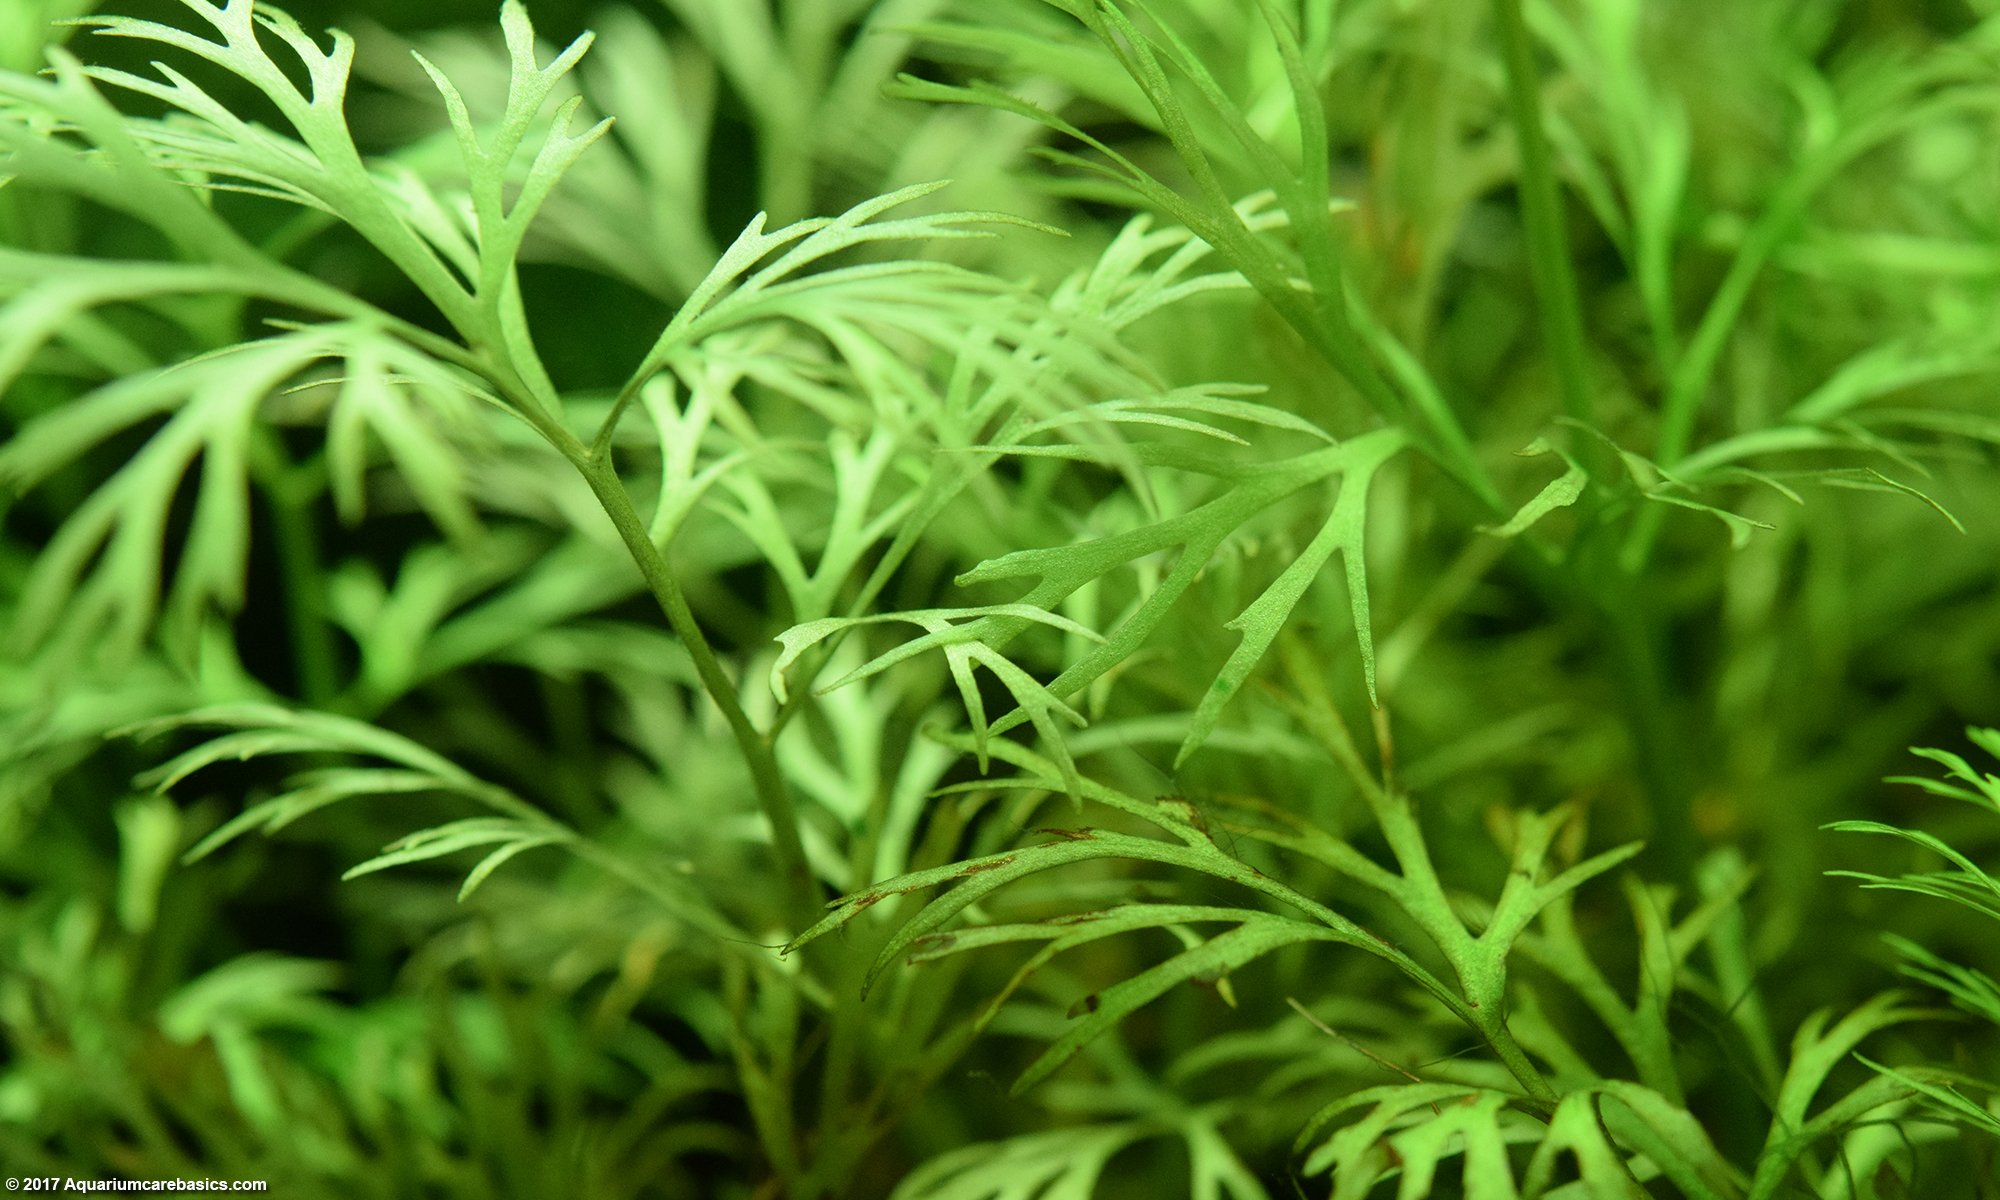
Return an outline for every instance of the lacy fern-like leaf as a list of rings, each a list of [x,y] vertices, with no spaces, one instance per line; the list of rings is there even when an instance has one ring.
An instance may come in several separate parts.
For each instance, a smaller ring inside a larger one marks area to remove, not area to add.
[[[574,97],[559,111],[521,180],[511,180],[511,166],[556,86],[589,47],[581,38],[545,67],[537,63],[532,26],[519,0],[504,4],[501,15],[512,74],[505,111],[489,141],[481,140],[455,87],[420,58],[445,98],[470,184],[471,229],[454,230],[453,205],[435,200],[411,175],[381,176],[356,148],[344,109],[354,53],[353,38],[336,30],[326,50],[281,10],[250,0],[180,0],[217,35],[213,39],[159,23],[122,17],[93,18],[87,23],[102,34],[153,42],[192,54],[256,87],[291,125],[297,140],[249,125],[176,68],[161,63],[159,81],[108,68],[88,68],[84,74],[170,105],[182,117],[126,124],[151,161],[166,170],[208,177],[328,212],[356,229],[394,262],[473,345],[509,342],[518,362],[532,360],[513,268],[528,225],[567,167],[609,127],[604,121],[575,136],[566,128],[578,102]],[[302,90],[265,48],[263,35],[279,42],[308,81]],[[526,383],[547,397],[550,385],[537,369]]]
[[[1207,738],[1227,701],[1237,693],[1284,626],[1285,621],[1333,553],[1340,553],[1345,570],[1347,591],[1369,701],[1377,702],[1374,646],[1367,581],[1364,540],[1368,492],[1375,470],[1404,445],[1402,437],[1387,432],[1364,436],[1348,444],[1353,457],[1345,466],[1332,509],[1319,533],[1256,601],[1225,626],[1243,633],[1242,643],[1227,661],[1195,711],[1188,734],[1176,756],[1176,765],[1186,760]]]
[[[381,759],[389,766],[313,768],[292,777],[281,792],[251,806],[203,838],[186,857],[200,859],[252,830],[272,833],[331,805],[365,798],[420,793],[453,795],[498,814],[453,822],[412,833],[346,873],[351,877],[477,848],[487,848],[458,891],[465,899],[499,867],[522,852],[542,846],[560,846],[620,874],[629,868],[510,791],[482,779],[419,744],[369,724],[329,714],[288,710],[264,705],[233,705],[202,709],[134,727],[131,732],[147,737],[184,729],[219,728],[225,731],[147,772],[140,782],[161,794],[218,763],[298,754],[360,756]],[[673,879],[649,881],[660,897],[689,922],[719,933],[731,928],[702,898]]]
[[[1399,432],[1382,431],[1247,472],[1216,466],[1231,482],[1219,496],[1186,512],[1143,527],[1066,547],[1018,551],[979,565],[958,578],[961,586],[1027,577],[1039,582],[1010,605],[961,611],[975,618],[961,625],[931,630],[930,636],[876,660],[873,671],[934,645],[961,656],[976,652],[957,648],[976,643],[990,656],[1033,623],[1064,625],[1052,612],[1072,594],[1144,556],[1176,549],[1173,567],[1127,617],[1047,685],[1046,692],[1056,701],[1073,695],[1137,652],[1225,541],[1259,512],[1303,487],[1337,473],[1342,480],[1334,507],[1319,535],[1266,592],[1229,626],[1244,631],[1244,643],[1226,664],[1199,709],[1180,753],[1183,759],[1204,741],[1227,702],[1274,640],[1287,617],[1325,562],[1338,549],[1346,567],[1349,596],[1366,682],[1373,688],[1373,654],[1362,540],[1367,488],[1375,470],[1405,444]],[[789,634],[781,668],[798,657],[795,651],[839,628],[815,626]],[[993,722],[994,733],[1033,719],[1046,737],[1044,715],[1032,706]],[[954,664],[983,747],[985,720],[958,664]],[[905,618],[921,625],[938,617],[909,613]],[[1009,687],[1019,695],[1023,688],[1009,671]]]
[[[185,648],[207,606],[231,612],[241,603],[250,514],[250,478],[269,398],[328,359],[343,363],[331,387],[328,453],[336,505],[351,520],[363,514],[368,432],[374,433],[439,526],[465,537],[478,525],[464,498],[456,451],[437,427],[438,415],[454,413],[463,424],[468,385],[434,361],[363,325],[305,327],[170,366],[126,376],[33,421],[0,451],[0,486],[24,492],[113,435],[164,418],[142,448],[69,517],[35,567],[13,636],[16,649],[33,649],[60,631],[110,626],[112,645],[129,653],[148,632],[162,591],[178,643]],[[164,563],[167,518],[190,473],[198,473],[191,523],[169,581]]]
[[[1892,876],[1856,871],[1835,871],[1830,874],[1861,879],[1863,887],[1901,891],[1947,900],[2000,921],[2000,880],[1965,853],[1932,833],[1876,821],[1844,820],[1823,826],[1832,831],[1865,833],[1905,841],[1945,861],[1949,869]],[[1965,802],[1987,811],[2000,813],[2000,776],[1979,770],[1957,753],[1935,749],[1918,749],[1913,752],[1945,767],[1946,778],[1898,777],[1891,781],[1913,784],[1933,794]],[[1989,754],[2000,757],[2000,733],[1990,729],[1970,729],[1967,737]]]

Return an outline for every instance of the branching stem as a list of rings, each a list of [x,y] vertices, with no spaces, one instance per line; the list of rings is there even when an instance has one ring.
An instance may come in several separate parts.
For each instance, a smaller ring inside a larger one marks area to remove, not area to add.
[[[489,368],[485,373],[515,402],[517,409],[580,474],[611,521],[673,633],[685,647],[707,694],[724,716],[749,771],[759,804],[767,818],[787,889],[793,894],[798,916],[809,919],[816,911],[815,893],[798,826],[796,808],[773,752],[773,737],[757,729],[741,705],[738,690],[726,672],[695,617],[665,555],[655,543],[608,457],[599,457],[542,405],[527,394],[519,379]]]
[[[607,461],[592,458],[585,446],[565,429],[558,447],[583,477],[613,523],[672,629],[689,653],[705,690],[725,717],[750,772],[758,800],[772,828],[773,841],[786,879],[809,912],[813,890],[791,795],[776,762],[771,740],[754,726],[740,704],[739,695],[694,616],[666,558],[653,541],[623,485]]]
[[[1285,666],[1299,694],[1298,710],[1309,732],[1351,779],[1372,812],[1394,858],[1398,873],[1368,874],[1366,881],[1380,889],[1419,926],[1455,969],[1463,995],[1458,1014],[1475,1029],[1535,1103],[1554,1102],[1556,1092],[1513,1035],[1506,1022],[1506,945],[1474,936],[1457,913],[1432,863],[1413,799],[1380,781],[1368,768],[1314,665],[1294,642],[1284,648]]]

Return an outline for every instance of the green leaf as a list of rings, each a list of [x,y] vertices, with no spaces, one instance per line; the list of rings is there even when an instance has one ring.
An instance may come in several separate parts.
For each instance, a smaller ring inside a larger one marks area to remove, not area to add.
[[[841,927],[888,897],[924,890],[950,881],[958,884],[922,908],[889,939],[867,972],[863,987],[870,987],[881,972],[905,954],[916,942],[992,892],[1027,875],[1081,861],[1110,858],[1160,862],[1212,873],[1213,861],[1189,848],[1143,838],[1097,830],[1066,831],[1062,840],[916,872],[879,883],[830,905],[832,912],[788,943],[784,952],[789,954]]]
[[[950,864],[889,879],[833,903],[830,913],[785,946],[788,954],[840,928],[887,899],[954,881],[957,885],[922,908],[888,939],[864,978],[864,990],[890,965],[925,937],[999,888],[1033,873],[1091,859],[1123,859],[1164,864],[1224,880],[1286,904],[1316,922],[1292,940],[1326,940],[1356,947],[1385,960],[1468,1021],[1471,1015],[1458,995],[1400,949],[1322,904],[1228,855],[1174,806],[1145,803],[1086,779],[1080,781],[1082,799],[1103,803],[1146,820],[1178,839],[1181,845],[1097,829],[1052,831],[1062,840]],[[1060,766],[1012,742],[996,742],[994,755],[1037,772],[1039,778],[1013,781],[1011,785],[1058,791],[1062,787]],[[976,786],[1009,786],[1008,780]]]
[[[1344,941],[1335,932],[1298,920],[1261,913],[1231,929],[1086,999],[1088,1013],[1031,1064],[1010,1090],[1016,1096],[1048,1078],[1083,1047],[1127,1016],[1177,985],[1198,978],[1216,978],[1277,949],[1307,941]]]
[[[1371,469],[1403,442],[1401,433],[1387,430],[1274,464],[1245,477],[1215,499],[1182,514],[1145,527],[1066,547],[1017,551],[986,562],[959,577],[961,586],[1031,576],[1040,581],[1016,602],[1053,609],[1076,590],[1142,556],[1173,548],[1181,550],[1170,572],[1100,645],[1064,670],[1048,687],[1058,698],[1073,695],[1139,649],[1226,538],[1258,512],[1297,489],[1336,472]],[[1350,557],[1347,565],[1358,636],[1366,617],[1365,563]],[[1335,540],[1357,538],[1361,499],[1340,514]],[[987,645],[1003,645],[1021,626],[1004,618],[992,620]],[[1011,727],[1021,718],[1011,717],[995,723],[996,733]]]
[[[1647,1200],[1648,1193],[1634,1177],[1628,1164],[1609,1140],[1597,1110],[1596,1097],[1584,1091],[1567,1096],[1558,1107],[1523,1176],[1523,1193],[1530,1197],[1542,1196],[1550,1186],[1561,1154],[1573,1157],[1583,1193],[1595,1200]]]
[[[1439,1164],[1447,1157],[1462,1156],[1466,1200],[1516,1200],[1502,1120],[1507,1097],[1489,1091],[1448,1106],[1442,1114],[1394,1134],[1389,1143],[1403,1163],[1399,1196],[1416,1197],[1430,1195]]]
[[[806,294],[821,302],[845,289],[871,293],[889,280],[906,285],[901,292],[883,292],[915,319],[926,302],[936,302],[960,287],[994,291],[970,273],[955,271],[939,263],[895,262],[806,273],[805,268],[842,251],[878,242],[992,237],[995,224],[1043,228],[1005,213],[952,212],[889,220],[877,220],[892,209],[918,201],[945,186],[942,181],[914,185],[862,202],[835,218],[810,218],[766,234],[764,214],[757,215],[730,246],[660,334],[634,374],[635,381],[650,378],[682,350],[725,329],[779,312],[802,313],[788,302]]]
[[[488,144],[475,127],[462,95],[437,67],[418,53],[415,59],[441,94],[467,171],[478,238],[479,269],[474,290],[499,324],[502,289],[511,287],[511,274],[529,226],[563,175],[587,149],[612,127],[608,117],[573,136],[568,129],[583,98],[574,95],[560,103],[522,181],[510,178],[510,167],[558,84],[584,56],[595,36],[586,32],[543,67],[537,61],[534,31],[521,0],[507,0],[501,11],[501,26],[512,66],[505,106]]]
[[[1450,1083],[1414,1083],[1359,1089],[1325,1105],[1306,1122],[1294,1145],[1294,1153],[1304,1152],[1337,1118],[1360,1111],[1359,1119],[1328,1134],[1308,1155],[1300,1171],[1307,1177],[1333,1171],[1337,1197],[1363,1197],[1394,1167],[1384,1138],[1393,1130],[1408,1125],[1415,1113],[1478,1098],[1481,1089]]]
[[[1366,686],[1371,703],[1377,704],[1373,638],[1366,575],[1365,535],[1368,491],[1376,469],[1406,444],[1401,436],[1384,430],[1347,443],[1350,451],[1331,513],[1311,543],[1250,606],[1224,626],[1242,633],[1242,641],[1203,696],[1174,762],[1177,768],[1199,747],[1214,728],[1224,706],[1238,691],[1281,631],[1290,614],[1336,549],[1345,565],[1348,596]]]
[[[566,830],[550,828],[547,823],[533,823],[507,818],[470,818],[414,832],[392,843],[384,852],[345,871],[341,878],[348,880],[394,867],[435,859],[476,847],[498,845],[498,849],[487,853],[469,874],[457,894],[461,903],[504,862],[529,849],[572,842],[575,836]]]
[[[1841,365],[1825,382],[1794,404],[1785,414],[1787,424],[1823,425],[1874,399],[1927,383],[2000,370],[2000,358],[1987,343],[1931,348],[1907,339],[1874,345]]]
[[[215,764],[281,755],[353,755],[385,759],[392,767],[320,767],[292,776],[278,794],[252,806],[200,841],[183,860],[194,861],[254,828],[272,833],[305,816],[345,800],[434,792],[469,800],[495,815],[452,822],[413,833],[349,872],[349,877],[483,846],[495,847],[470,872],[458,894],[463,900],[512,857],[541,845],[560,846],[651,895],[679,918],[713,936],[735,939],[744,935],[698,891],[675,875],[640,869],[611,848],[582,837],[513,792],[478,777],[418,743],[366,722],[330,713],[291,710],[264,704],[217,705],[139,724],[120,732],[145,737],[186,729],[221,729],[225,731],[146,773],[139,782],[162,792]]]
[[[1962,1126],[2000,1136],[2000,1118],[1987,1108],[1970,1100],[1942,1079],[1925,1079],[1919,1072],[1893,1069],[1857,1054],[1856,1059],[1877,1072],[1904,1085],[1930,1102],[1932,1108]]]
[[[1645,500],[1671,505],[1705,513],[1722,522],[1728,530],[1731,548],[1740,549],[1747,545],[1754,530],[1773,530],[1775,526],[1668,491],[1656,490],[1642,493]]]
[[[1091,1200],[1112,1157],[1148,1134],[1144,1124],[1130,1123],[1094,1125],[1028,1134],[996,1143],[978,1143],[952,1149],[917,1168],[896,1189],[893,1200],[1009,1200],[1031,1196],[1039,1200]]]
[[[1862,1004],[1830,1027],[1831,1010],[1822,1009],[1809,1016],[1793,1037],[1791,1060],[1781,1084],[1767,1153],[1790,1152],[1780,1149],[1791,1131],[1806,1128],[1809,1108],[1831,1072],[1868,1037],[1887,1028],[1931,1015],[1923,1010],[1905,1006],[1901,993],[1883,993]]]
[[[252,830],[273,835],[314,812],[349,799],[439,791],[439,781],[429,773],[375,768],[331,768],[301,773],[290,780],[286,789],[245,809],[200,840],[181,857],[184,865],[198,861]],[[292,743],[299,750],[310,749],[311,743]],[[174,782],[168,778],[157,786],[168,787]],[[225,755],[241,750],[224,750]]]
[[[492,438],[477,422],[472,400],[498,404],[486,391],[398,341],[359,331],[344,351],[340,375],[305,385],[307,389],[332,388],[327,420],[326,453],[329,482],[337,513],[348,524],[358,523],[366,513],[366,477],[369,469],[368,434],[373,434],[423,509],[442,531],[462,541],[479,535],[480,521],[466,495],[470,489],[464,449]],[[321,392],[303,392],[316,400]]]
[[[1852,468],[1782,473],[1773,473],[1785,478],[1796,478],[1826,486],[1854,490],[1898,493],[1918,499],[1936,512],[1961,534],[1966,532],[1965,527],[1954,515],[1926,493],[1911,485],[1892,478],[1873,468]]]
[[[130,798],[116,806],[112,812],[119,834],[117,909],[120,923],[127,931],[141,935],[151,930],[157,917],[161,893],[182,836],[181,815],[170,802],[155,796]]]
[[[171,787],[199,769],[232,758],[242,762],[263,755],[319,751],[377,756],[436,780],[441,786],[470,793],[491,787],[436,753],[410,740],[370,724],[334,714],[293,710],[266,704],[235,704],[206,707],[132,726],[115,734],[145,738],[189,728],[217,728],[238,731],[218,737],[141,776],[141,784],[161,791]]]
[[[1035,974],[1061,954],[1113,935],[1160,927],[1182,935],[1187,925],[1214,922],[1227,922],[1239,925],[1268,916],[1256,910],[1168,904],[1129,904],[1101,912],[1072,914],[1038,923],[975,926],[924,936],[911,943],[909,960],[912,964],[930,961],[961,952],[1020,941],[1041,940],[1047,943],[1026,960],[1000,989],[987,997],[973,1021],[974,1030],[984,1030],[999,1014],[1003,1006]]]
[[[158,1019],[161,1031],[177,1043],[190,1043],[230,1024],[251,1028],[296,1026],[310,1010],[310,1000],[339,985],[342,973],[338,965],[324,961],[259,953],[232,958],[181,986],[159,1006]]]
[[[182,652],[188,653],[201,617],[210,607],[229,613],[242,603],[249,534],[248,456],[253,422],[267,395],[319,357],[323,348],[317,340],[281,337],[118,381],[37,420],[0,449],[0,487],[29,488],[101,439],[157,413],[172,414],[135,454],[72,511],[36,560],[23,592],[9,641],[18,654],[36,650],[56,638],[72,641],[87,634],[115,657],[129,657],[150,630],[164,596]],[[170,581],[165,564],[168,515],[196,463],[201,467],[188,534]]]
[[[1957,879],[1979,893],[1973,906],[1985,912],[2000,911],[2000,880],[1996,880],[1970,858],[1940,838],[1923,831],[1905,829],[1880,822],[1861,820],[1848,820],[1829,823],[1821,828],[1838,832],[1856,832],[1887,836],[1905,841],[1930,851],[1944,858],[1958,868]],[[1952,876],[1908,876],[1892,879],[1859,872],[1836,871],[1829,874],[1862,878],[1872,887],[1911,891],[1957,899],[1954,888],[1937,886],[1941,880],[1951,880]]]
[[[1948,960],[1907,938],[1885,933],[1883,940],[1897,951],[1904,961],[1898,967],[1902,974],[1947,994],[1958,1007],[2000,1028],[2000,983],[1982,971]]]
[[[1588,474],[1581,464],[1568,454],[1544,439],[1537,439],[1516,453],[1524,457],[1553,452],[1558,454],[1567,465],[1564,473],[1546,485],[1504,524],[1486,530],[1496,536],[1510,539],[1518,536],[1555,509],[1572,505],[1583,494],[1588,482]]]
[[[1622,1144],[1646,1156],[1690,1200],[1733,1200],[1743,1194],[1748,1181],[1715,1147],[1699,1119],[1682,1106],[1639,1084],[1609,1079],[1596,1088],[1603,1098],[1598,1106],[1606,1126]]]
[[[344,359],[348,373],[330,399],[328,454],[336,502],[348,517],[361,515],[366,430],[375,432],[423,505],[445,530],[469,539],[479,526],[467,501],[459,451],[440,428],[471,429],[467,398],[478,393],[434,361],[366,324],[335,323],[303,327],[111,382],[32,421],[0,450],[0,488],[28,491],[102,442],[153,418],[166,419],[128,460],[77,507],[35,562],[12,635],[20,652],[110,626],[109,647],[129,654],[150,630],[162,606],[175,644],[188,654],[203,617],[211,609],[231,614],[242,603],[250,527],[250,475],[261,425],[278,406],[310,407],[289,384],[327,359]],[[198,465],[189,527],[169,579],[168,515]]]

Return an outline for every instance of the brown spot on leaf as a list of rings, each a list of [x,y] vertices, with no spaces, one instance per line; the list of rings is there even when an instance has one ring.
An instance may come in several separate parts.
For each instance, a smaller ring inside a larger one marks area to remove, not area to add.
[[[1101,999],[1098,993],[1089,993],[1072,1005],[1067,1014],[1069,1018],[1073,1019],[1087,1013],[1096,1013],[1101,1008]]]
[[[1088,827],[1070,828],[1048,827],[1040,827],[1031,831],[1065,840],[1072,841],[1093,840],[1096,836],[1098,831],[1094,828]]]
[[[964,877],[1000,869],[1009,865],[1015,860],[1016,856],[1010,854],[989,862],[968,864],[960,870],[960,876]]]
[[[1078,913],[1063,914],[1049,919],[1047,923],[1053,925],[1069,925],[1089,923],[1103,918],[1105,914],[1100,912],[1084,912]]]

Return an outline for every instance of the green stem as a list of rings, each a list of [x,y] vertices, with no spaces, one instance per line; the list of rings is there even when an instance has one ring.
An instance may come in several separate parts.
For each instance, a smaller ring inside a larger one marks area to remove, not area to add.
[[[530,423],[581,475],[619,535],[670,628],[688,652],[704,689],[726,719],[749,771],[758,801],[772,828],[772,836],[787,890],[793,895],[796,919],[809,922],[817,910],[817,895],[802,844],[796,810],[773,751],[774,734],[759,732],[742,708],[736,688],[711,647],[660,547],[656,545],[607,455],[600,458],[554,415],[557,405],[545,376],[537,370],[529,381],[501,351],[474,355],[479,373],[495,385],[517,413]],[[535,393],[539,391],[551,392],[546,401]]]
[[[608,461],[616,430],[625,412],[638,394],[641,387],[652,376],[636,373],[621,388],[594,437],[588,453],[590,459],[594,461]]]
[[[1428,425],[1430,441],[1423,446],[1428,454],[1492,513],[1504,515],[1508,510],[1495,483],[1479,461],[1477,452],[1451,405],[1419,358],[1357,299],[1350,296],[1347,307],[1349,322],[1366,347],[1407,395],[1410,404]]]
[[[789,886],[800,902],[802,916],[812,910],[814,893],[800,835],[796,810],[774,755],[771,739],[755,728],[739,702],[738,693],[699,626],[664,555],[655,544],[624,487],[607,461],[592,459],[587,448],[566,429],[552,423],[545,432],[581,474],[617,530],[670,627],[688,651],[705,690],[724,715],[752,777],[759,803],[772,827],[773,841]]]
[[[327,581],[321,562],[319,538],[309,503],[316,489],[312,468],[290,462],[273,432],[264,429],[252,445],[254,468],[262,480],[269,507],[277,565],[288,600],[286,610],[299,698],[312,708],[324,707],[339,689],[334,632],[325,612]]]
[[[1621,577],[1598,598],[1603,623],[1621,685],[1636,763],[1654,821],[1648,845],[1669,878],[1682,882],[1692,876],[1698,851],[1698,838],[1694,827],[1691,790],[1685,768],[1691,749],[1670,703],[1655,622],[1634,580]]]
[[[1540,83],[1531,42],[1522,13],[1521,0],[1494,0],[1507,76],[1509,104],[1520,161],[1519,193],[1529,249],[1529,263],[1544,333],[1555,364],[1564,410],[1573,420],[1590,421],[1593,410],[1580,303],[1571,247],[1542,117]]]

